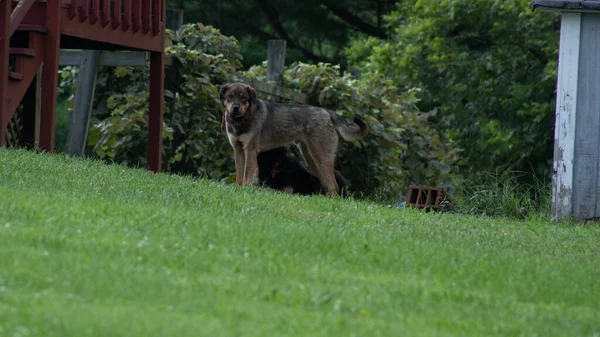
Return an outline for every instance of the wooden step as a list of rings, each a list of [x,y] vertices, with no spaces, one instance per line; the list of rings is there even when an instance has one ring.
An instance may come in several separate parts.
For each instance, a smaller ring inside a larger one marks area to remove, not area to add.
[[[27,24],[21,24],[17,27],[17,31],[25,31],[36,32],[46,34],[48,30],[47,29],[46,27],[41,25]]]
[[[24,76],[23,75],[22,73],[15,72],[9,71],[8,74],[10,80],[13,80],[18,81],[22,80]]]
[[[34,49],[26,48],[10,48],[9,50],[9,54],[16,55],[20,55],[30,57],[35,57],[36,55],[35,51]]]

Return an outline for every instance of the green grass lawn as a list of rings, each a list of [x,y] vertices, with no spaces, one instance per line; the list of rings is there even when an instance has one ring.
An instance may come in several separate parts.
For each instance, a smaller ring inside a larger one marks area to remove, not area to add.
[[[413,336],[600,336],[600,228],[593,226],[554,225],[547,223],[428,214],[344,200],[276,194],[256,188],[241,189],[234,186],[152,173],[62,156],[0,149],[0,336]]]

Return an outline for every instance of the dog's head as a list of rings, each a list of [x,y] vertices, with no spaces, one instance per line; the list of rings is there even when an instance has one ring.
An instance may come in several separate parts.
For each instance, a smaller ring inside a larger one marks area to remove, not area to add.
[[[234,118],[242,118],[250,108],[252,103],[256,100],[256,91],[251,86],[240,83],[230,83],[222,86],[219,94],[221,103],[229,115]]]

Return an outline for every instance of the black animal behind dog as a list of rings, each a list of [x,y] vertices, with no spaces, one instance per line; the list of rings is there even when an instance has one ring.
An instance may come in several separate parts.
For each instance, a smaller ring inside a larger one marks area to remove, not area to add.
[[[304,195],[325,194],[324,190],[318,177],[311,171],[309,167],[293,154],[286,146],[259,153],[257,158],[258,166],[258,178],[261,185],[277,190],[287,190],[291,189],[293,193]],[[347,183],[339,171],[335,170],[335,176],[339,189],[338,194],[344,197],[347,193]]]

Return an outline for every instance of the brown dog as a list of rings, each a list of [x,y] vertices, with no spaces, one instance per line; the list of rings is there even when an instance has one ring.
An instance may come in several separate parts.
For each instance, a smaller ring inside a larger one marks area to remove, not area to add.
[[[235,153],[236,173],[236,181],[238,185],[244,186],[252,183],[258,172],[257,156],[260,151],[265,151],[295,142],[299,143],[303,154],[310,168],[317,176],[329,196],[337,196],[339,188],[334,175],[334,164],[340,135],[345,141],[355,141],[365,136],[368,132],[367,125],[361,119],[355,118],[355,124],[348,124],[335,112],[322,108],[307,105],[285,104],[272,104],[257,98],[255,90],[246,84],[237,83],[223,85],[220,90],[220,100],[225,110],[224,114],[226,133]]]

